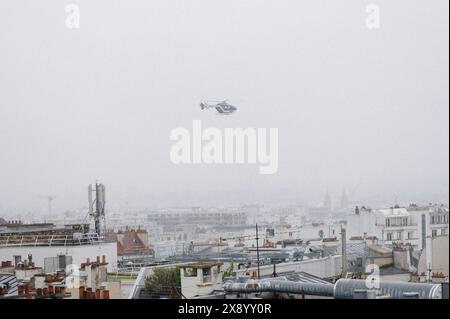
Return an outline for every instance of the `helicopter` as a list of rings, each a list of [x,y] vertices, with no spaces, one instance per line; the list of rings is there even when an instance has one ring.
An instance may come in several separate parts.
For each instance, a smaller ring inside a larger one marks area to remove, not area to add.
[[[202,110],[210,108],[215,108],[221,115],[230,114],[231,114],[237,110],[238,109],[234,106],[228,103],[228,99],[223,101],[201,101],[200,106]]]

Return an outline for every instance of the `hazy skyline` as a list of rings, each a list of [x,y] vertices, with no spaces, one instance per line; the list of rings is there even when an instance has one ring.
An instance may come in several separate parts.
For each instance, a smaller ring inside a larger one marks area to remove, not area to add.
[[[285,0],[277,1],[145,0],[126,1],[86,0],[62,2],[43,1],[0,2],[0,213],[46,211],[47,202],[38,195],[55,195],[54,212],[84,207],[87,202],[87,185],[98,180],[106,185],[107,207],[156,206],[162,203],[177,204],[296,201],[320,202],[327,188],[334,197],[339,197],[344,186],[352,199],[376,198],[403,201],[448,200],[449,184],[448,1],[349,1]],[[200,119],[204,125],[221,129],[228,127],[276,127],[279,131],[279,159],[277,175],[259,175],[257,166],[248,164],[224,165],[174,165],[170,160],[170,131],[178,126],[192,129],[193,119]],[[198,104],[203,99],[229,99],[239,110],[229,117],[201,111]],[[365,24],[367,3],[377,3],[380,8],[381,29],[368,29]],[[67,29],[65,8],[71,2],[80,7],[80,29]]]

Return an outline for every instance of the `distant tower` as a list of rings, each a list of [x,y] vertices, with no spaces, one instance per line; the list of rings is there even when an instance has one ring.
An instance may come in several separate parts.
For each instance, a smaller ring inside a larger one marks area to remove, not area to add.
[[[56,198],[56,196],[52,195],[47,195],[45,196],[41,195],[38,197],[46,199],[48,202],[48,214],[51,218],[52,216],[52,200],[53,202]]]
[[[328,188],[327,186],[326,193],[324,199],[323,206],[329,209],[331,209],[331,198],[329,194]]]
[[[348,199],[345,188],[343,188],[343,189],[340,202],[340,208],[344,209],[349,207],[348,206],[349,204]]]

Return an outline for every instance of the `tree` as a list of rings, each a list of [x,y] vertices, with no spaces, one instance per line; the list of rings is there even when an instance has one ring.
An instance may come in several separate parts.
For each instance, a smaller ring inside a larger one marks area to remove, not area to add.
[[[222,274],[222,281],[227,277],[231,276],[233,272],[234,268],[234,262],[231,262],[229,266]]]
[[[180,298],[181,283],[180,282],[180,272],[179,267],[175,268],[155,268],[152,275],[147,276],[145,280],[145,291],[153,296],[155,295],[160,296],[164,296],[175,299]]]

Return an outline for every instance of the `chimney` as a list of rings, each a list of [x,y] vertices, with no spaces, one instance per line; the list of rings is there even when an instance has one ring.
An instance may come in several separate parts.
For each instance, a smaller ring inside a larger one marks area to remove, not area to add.
[[[96,256],[96,261],[98,265],[100,262],[100,256]]]
[[[102,263],[106,263],[106,257],[104,254],[102,257]]]
[[[79,289],[79,299],[84,299],[84,291],[85,293],[84,289],[84,286],[80,286]]]
[[[30,284],[31,283],[27,282],[25,283],[24,284],[24,289],[27,294],[30,292]]]
[[[103,293],[103,299],[109,299],[110,295],[109,297],[109,290],[104,290]]]
[[[90,259],[89,256],[86,260],[86,264],[89,264],[90,263]]]

